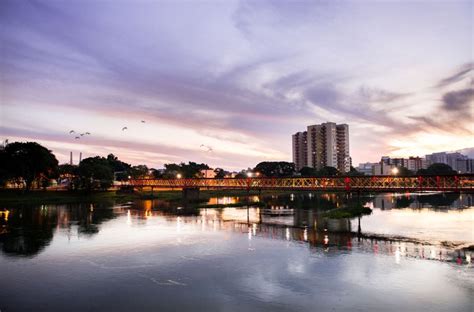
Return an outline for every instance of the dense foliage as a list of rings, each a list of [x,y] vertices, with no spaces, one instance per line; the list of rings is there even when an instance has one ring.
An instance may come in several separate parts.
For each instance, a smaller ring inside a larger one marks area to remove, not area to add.
[[[15,142],[6,145],[4,149],[0,151],[0,178],[4,183],[8,180],[17,182],[24,183],[26,190],[30,190],[34,181],[43,187],[47,186],[48,180],[57,174],[58,166],[58,161],[51,151],[35,142]]]
[[[201,177],[201,170],[210,169],[208,165],[203,163],[199,164],[194,162],[190,162],[187,164],[183,162],[179,164],[164,164],[165,169],[161,176],[164,178],[175,178],[179,175],[184,178],[196,178]]]
[[[286,177],[294,175],[295,171],[295,167],[294,163],[286,162],[282,161],[276,162],[277,161],[269,162],[260,162],[252,171],[258,172],[265,177]]]
[[[79,165],[78,170],[79,187],[86,190],[99,189],[107,189],[113,184],[114,174],[110,165],[107,159],[102,157],[97,156],[84,159]]]
[[[319,170],[309,167],[303,167],[300,171],[301,176],[306,177],[317,177],[336,176],[340,174],[340,173],[337,169],[333,167],[325,166]]]
[[[452,169],[449,165],[441,163],[435,163],[431,165],[426,169],[421,169],[417,171],[418,176],[419,175],[447,175],[456,174],[456,171]]]

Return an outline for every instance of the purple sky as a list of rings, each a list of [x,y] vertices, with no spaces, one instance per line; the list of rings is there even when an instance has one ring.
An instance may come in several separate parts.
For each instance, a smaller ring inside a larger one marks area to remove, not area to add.
[[[291,134],[305,129],[307,125],[330,121],[349,124],[353,163],[379,160],[381,155],[407,156],[474,146],[473,111],[473,1],[467,1],[287,1],[0,1],[0,139],[38,141],[54,151],[61,162],[69,160],[69,150],[84,157],[112,153],[133,164],[143,163],[158,168],[165,163],[191,160],[231,169],[251,167],[264,160],[291,160]],[[92,134],[78,139],[68,133],[71,129]]]

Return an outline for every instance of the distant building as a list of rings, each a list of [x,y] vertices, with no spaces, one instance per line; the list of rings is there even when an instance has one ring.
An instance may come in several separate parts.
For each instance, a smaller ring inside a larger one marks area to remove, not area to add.
[[[372,169],[372,174],[375,175],[391,175],[393,174],[392,171],[396,166],[384,163],[385,162],[381,162],[379,163],[375,163]]]
[[[334,167],[343,172],[350,172],[351,160],[349,150],[349,128],[347,124],[342,124],[338,125],[335,123],[327,122],[322,124],[308,126],[306,132],[298,132],[292,136],[293,160],[298,171],[304,167],[310,167],[320,169],[326,166]]]
[[[459,173],[474,173],[474,159],[458,159],[456,162],[456,168],[455,170]]]
[[[366,163],[360,163],[358,167],[356,169],[357,171],[365,174],[366,175],[373,175],[373,168],[376,163],[372,163],[368,162]]]
[[[292,136],[293,161],[297,170],[299,171],[300,170],[308,164],[307,157],[308,157],[307,148],[307,132],[305,131],[303,132],[298,132]]]
[[[459,172],[459,171],[468,170],[465,168],[467,168],[464,161],[470,160],[467,156],[462,154],[458,152],[449,153],[445,152],[438,152],[440,153],[435,153],[427,155],[426,154],[426,158],[428,165],[434,164],[436,163],[440,163],[449,165],[452,169]]]
[[[417,157],[411,156],[408,158],[392,158],[388,156],[382,156],[381,159],[381,163],[392,166],[393,167],[404,167],[411,171],[415,172],[419,170],[420,169],[426,169],[427,167],[427,161],[421,157]]]
[[[202,178],[215,178],[216,174],[214,170],[215,169],[204,169],[200,171]]]
[[[429,166],[427,166],[427,162],[424,158],[418,157],[414,157],[412,156],[408,158],[406,168],[407,168],[411,171],[416,172],[421,169],[425,169]]]
[[[435,153],[427,155],[426,156],[426,160],[428,161],[429,165],[436,163],[440,163],[447,164],[447,153],[445,152],[441,152],[439,153]]]

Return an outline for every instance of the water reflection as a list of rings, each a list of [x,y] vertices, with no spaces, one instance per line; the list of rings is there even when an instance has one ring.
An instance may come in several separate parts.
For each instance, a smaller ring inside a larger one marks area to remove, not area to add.
[[[77,205],[42,205],[38,207],[29,207],[11,208],[8,210],[3,210],[0,216],[0,224],[1,228],[0,237],[0,246],[3,253],[8,255],[29,256],[33,256],[40,252],[49,245],[55,234],[58,229],[65,229],[68,236],[74,235],[91,236],[99,233],[99,225],[103,222],[117,217],[113,210],[107,205],[75,204]]]
[[[458,240],[456,236],[460,226],[472,234],[472,215],[474,208],[459,210],[468,206],[472,201],[471,195],[447,194],[420,195],[412,194],[383,194],[375,196],[360,196],[356,198],[346,194],[328,194],[316,195],[311,193],[302,195],[255,197],[252,201],[264,201],[267,207],[225,208],[216,209],[208,208],[199,209],[194,205],[183,206],[160,200],[146,200],[134,202],[131,206],[71,205],[45,205],[37,207],[12,208],[0,210],[0,248],[5,255],[34,256],[46,248],[59,229],[70,236],[92,237],[100,232],[101,224],[109,220],[123,216],[127,226],[136,227],[146,226],[154,218],[160,218],[167,222],[176,222],[176,232],[180,234],[184,225],[195,224],[191,231],[229,231],[247,233],[249,238],[258,237],[306,243],[311,247],[324,247],[327,251],[342,250],[349,250],[354,246],[362,250],[393,255],[397,262],[405,256],[426,259],[434,259],[452,261],[460,257],[463,263],[471,263],[470,253],[459,249],[471,245],[474,238],[465,236]],[[322,212],[349,204],[355,201],[379,209],[371,216],[353,220],[345,219],[334,220],[322,217]],[[452,235],[446,237],[442,230],[434,228],[435,222],[425,228],[416,220],[433,220],[439,218],[441,223],[450,225],[446,231]],[[291,215],[269,215],[264,213],[265,209],[281,208],[283,206],[293,208]],[[209,203],[236,203],[242,200],[238,197],[212,198]],[[403,225],[413,227],[417,233],[398,226],[397,221],[403,214]],[[458,211],[452,218],[438,211],[452,211]],[[423,237],[423,229],[435,234],[435,237]],[[394,229],[393,235],[379,228],[388,226]],[[404,209],[396,211],[396,215],[388,212],[401,205]]]
[[[312,311],[317,306],[322,311],[345,310],[382,311],[389,307],[395,311],[472,311],[472,291],[473,287],[472,252],[449,242],[441,242],[447,237],[472,242],[462,231],[471,230],[474,207],[466,208],[465,202],[470,195],[455,199],[450,207],[434,206],[413,194],[385,194],[355,197],[344,194],[313,194],[301,195],[260,198],[267,206],[253,205],[238,208],[204,209],[156,200],[140,201],[127,205],[102,206],[94,205],[56,205],[16,208],[0,208],[0,289],[0,310],[26,310],[66,311],[72,310],[135,311],[221,310]],[[373,215],[353,219],[329,220],[322,217],[323,212],[355,202],[374,207]],[[381,201],[391,202],[409,196],[411,201],[398,208],[380,209]],[[262,212],[273,207],[287,207],[295,210],[290,215],[269,215]],[[240,197],[230,200],[215,198],[216,202],[240,202]],[[430,232],[433,238],[425,241],[420,231]],[[385,228],[398,235],[386,235]],[[438,226],[437,219],[443,220],[444,227]],[[427,225],[417,220],[430,220]]]

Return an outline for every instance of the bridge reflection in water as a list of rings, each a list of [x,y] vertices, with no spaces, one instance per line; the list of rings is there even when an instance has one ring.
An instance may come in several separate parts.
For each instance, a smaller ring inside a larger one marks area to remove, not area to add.
[[[307,244],[314,253],[322,250],[327,253],[349,252],[354,248],[367,252],[393,256],[397,263],[403,258],[412,258],[443,261],[455,261],[459,264],[470,264],[472,252],[464,245],[443,245],[408,237],[367,234],[363,232],[363,218],[333,220],[324,218],[316,210],[295,209],[293,215],[273,217],[264,214],[263,209],[258,207],[232,208],[217,209],[213,208],[204,208],[197,210],[184,208],[167,210],[154,210],[159,204],[151,200],[142,202],[142,207],[134,207],[139,209],[129,210],[129,214],[138,220],[156,217],[168,217],[169,221],[174,222],[181,228],[187,227],[193,231],[229,231],[247,234],[249,240],[261,238],[283,240],[294,243]],[[176,214],[180,216],[175,220]]]
[[[366,234],[363,230],[364,220],[352,219],[330,220],[323,218],[317,209],[294,209],[293,215],[281,216],[270,216],[263,214],[263,208],[253,207],[216,209],[212,208],[179,207],[169,202],[157,200],[136,201],[132,206],[82,205],[44,205],[37,208],[19,208],[3,209],[0,218],[0,247],[4,254],[12,256],[34,256],[46,249],[56,234],[61,233],[69,237],[82,236],[90,237],[99,234],[102,224],[118,218],[123,218],[128,225],[146,226],[148,222],[156,218],[165,222],[169,225],[175,224],[174,229],[185,230],[195,233],[225,231],[244,234],[248,237],[249,242],[256,239],[275,239],[308,246],[311,251],[328,253],[349,252],[354,248],[372,253],[393,256],[396,262],[406,257],[446,261],[455,261],[461,264],[469,264],[471,260],[471,252],[458,246],[447,246],[405,237],[396,237]],[[392,207],[396,207],[396,196],[386,195],[378,199],[392,203]],[[328,194],[328,200],[337,206],[339,202],[337,195]],[[237,201],[236,197],[228,199],[210,199],[217,201]],[[471,201],[470,195],[464,195],[460,202]],[[287,199],[297,204],[299,198]],[[418,200],[411,204],[419,205]]]

